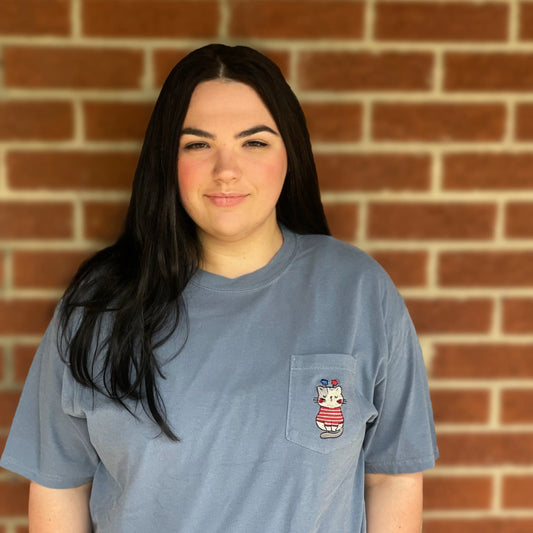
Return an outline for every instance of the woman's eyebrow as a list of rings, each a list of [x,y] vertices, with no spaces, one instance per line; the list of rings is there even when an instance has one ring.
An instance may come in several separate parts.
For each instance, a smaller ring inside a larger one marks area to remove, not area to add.
[[[185,134],[201,137],[203,137],[211,139],[215,139],[215,135],[206,131],[197,128],[193,128],[190,127],[182,129],[181,134],[182,135],[187,135]]]
[[[250,136],[260,132],[267,132],[278,136],[279,134],[271,128],[265,125],[257,125],[242,131],[235,136],[235,138],[242,138]],[[215,139],[217,137],[215,135],[199,128],[188,127],[181,130],[181,135],[192,135],[211,139]]]
[[[268,132],[278,136],[279,134],[271,128],[265,125],[258,125],[253,127],[252,127],[243,131],[236,135],[236,138],[241,138],[250,136],[260,132]]]

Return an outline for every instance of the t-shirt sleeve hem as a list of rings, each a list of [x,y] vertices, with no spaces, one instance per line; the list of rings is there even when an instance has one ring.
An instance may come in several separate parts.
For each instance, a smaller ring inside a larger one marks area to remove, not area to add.
[[[92,481],[93,477],[91,476],[63,476],[47,474],[30,469],[23,465],[13,458],[3,456],[0,462],[0,466],[24,477],[40,485],[50,488],[59,489],[74,488]]]
[[[391,462],[369,462],[365,463],[365,473],[388,474],[404,474],[420,472],[429,469],[433,468],[438,457],[438,453],[424,458],[419,458],[414,460],[410,460]]]

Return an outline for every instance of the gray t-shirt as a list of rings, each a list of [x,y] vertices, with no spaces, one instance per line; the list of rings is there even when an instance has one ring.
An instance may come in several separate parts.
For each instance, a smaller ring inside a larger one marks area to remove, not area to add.
[[[57,352],[57,313],[49,327],[33,362],[0,465],[44,485],[57,488],[73,487],[93,480],[90,508],[95,532],[262,533],[350,533],[366,531],[364,508],[364,473],[410,473],[433,467],[437,452],[426,374],[417,338],[403,301],[385,272],[362,251],[326,236],[300,236],[284,229],[284,245],[268,265],[255,272],[232,280],[199,270],[183,293],[187,318],[158,352],[165,376],[159,383],[170,423],[181,440],[173,443],[148,418],[140,405],[131,404],[135,417],[99,393],[94,393],[76,383]]]

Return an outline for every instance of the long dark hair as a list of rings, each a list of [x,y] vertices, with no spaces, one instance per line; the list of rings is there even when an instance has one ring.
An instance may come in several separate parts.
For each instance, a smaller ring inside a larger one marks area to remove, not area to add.
[[[194,224],[180,202],[177,173],[177,158],[181,129],[193,91],[200,82],[216,79],[229,79],[247,84],[258,93],[276,122],[285,145],[288,163],[286,179],[276,208],[278,222],[297,233],[330,234],[321,203],[316,171],[304,116],[297,99],[277,66],[262,54],[248,47],[212,44],[193,51],[174,67],[163,86],[149,122],[134,179],[131,198],[122,234],[113,245],[99,252],[82,265],[64,295],[60,311],[63,346],[67,346],[65,358],[75,379],[84,386],[100,391],[130,410],[126,400],[138,401],[166,435],[173,439],[177,438],[167,421],[164,404],[157,386],[157,377],[164,377],[155,350],[169,338],[181,320],[180,296],[198,267],[202,252]],[[112,316],[109,332],[94,347],[102,332],[103,316]]]

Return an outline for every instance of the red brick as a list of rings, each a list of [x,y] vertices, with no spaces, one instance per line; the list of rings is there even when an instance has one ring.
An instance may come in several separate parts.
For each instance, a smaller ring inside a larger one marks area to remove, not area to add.
[[[15,382],[21,384],[25,381],[36,351],[38,346],[34,345],[25,345],[16,345],[14,348],[13,362]]]
[[[492,302],[486,299],[471,299],[463,300],[447,298],[435,299],[417,299],[411,298],[406,302],[417,331],[421,334],[440,333],[484,333],[488,332],[491,324]]]
[[[127,202],[86,202],[83,209],[84,223],[84,235],[86,238],[100,241],[111,241],[116,239],[120,234],[122,230],[128,206]]]
[[[52,251],[14,251],[13,256],[14,284],[15,288],[42,288],[65,289],[75,273],[81,262],[88,257],[89,252],[85,251]]]
[[[5,480],[0,482],[0,516],[15,515],[24,516],[27,514],[29,487],[29,482],[25,481],[11,481]]]
[[[12,299],[10,300],[0,300],[0,335],[18,335],[33,334],[38,335],[43,334],[53,315],[56,302],[51,300],[24,300]]]
[[[529,238],[533,237],[533,203],[521,202],[508,202],[505,207],[505,235],[509,238]]]
[[[395,191],[426,191],[430,188],[431,161],[429,156],[423,155],[397,154],[317,154],[315,158],[321,189],[325,191],[341,191],[345,190],[378,191],[388,190]]]
[[[501,410],[501,418],[503,423],[529,423],[533,422],[533,412],[531,408],[533,404],[533,389],[515,389],[511,390],[506,390],[502,391]]]
[[[85,135],[88,140],[139,140],[143,139],[153,107],[153,103],[107,102],[86,102],[84,105],[85,127]]]
[[[504,508],[515,509],[520,508],[529,509],[533,508],[533,476],[520,476],[508,475],[503,477],[503,504]]]
[[[372,135],[375,140],[384,141],[405,141],[442,142],[464,141],[502,140],[504,134],[505,118],[505,108],[502,104],[448,103],[378,103],[373,106],[372,121]]]
[[[350,204],[343,204],[325,203],[324,207],[328,223],[333,236],[344,241],[353,241],[355,238],[357,230],[357,220],[358,210],[356,205]]]
[[[426,477],[424,480],[424,510],[451,510],[486,509],[490,508],[492,491],[492,481],[490,477],[467,477],[465,476],[444,478],[446,477]]]
[[[439,284],[446,287],[510,287],[533,286],[533,252],[522,251],[518,252],[501,252],[444,252],[439,256],[438,274]]]
[[[419,1],[411,2],[400,1],[392,3],[377,3],[376,8],[376,14],[375,35],[377,39],[389,41],[427,41],[470,42],[504,41],[507,37],[508,6],[501,4],[477,4],[471,5],[461,2],[432,3]]]
[[[533,345],[523,344],[436,344],[430,372],[433,377],[445,379],[474,379],[478,380],[495,379],[529,379],[533,377]]]
[[[45,152],[10,152],[7,157],[8,181],[12,188],[17,189],[77,190],[81,189],[114,190],[130,190],[138,158],[138,152],[89,152],[67,151],[47,151]]]
[[[439,436],[439,465],[443,466],[456,465],[467,466],[530,465],[533,454],[533,433],[458,433],[450,434],[441,432]]]
[[[300,55],[299,64],[299,85],[301,89],[308,90],[358,91],[395,90],[399,91],[420,90],[427,90],[431,88],[431,75],[433,67],[433,57],[427,53],[405,52],[355,52],[339,51],[337,52],[304,52]]]
[[[84,0],[82,12],[83,34],[89,36],[128,37],[176,37],[207,38],[217,36],[220,16],[218,2],[205,0],[200,2],[184,1],[152,0],[123,0],[119,2],[110,2],[106,0]]]
[[[518,140],[529,140],[533,139],[533,104],[527,103],[516,104],[515,135]]]
[[[506,517],[501,519],[495,518],[439,519],[426,519],[424,522],[424,533],[525,533],[530,533],[533,529],[533,519],[526,518],[522,519],[510,518]]]
[[[489,239],[493,237],[495,220],[495,206],[488,204],[451,203],[376,203],[370,203],[368,218],[368,234],[371,238],[382,239],[402,239],[438,240],[455,239],[461,240],[478,239]]]
[[[533,299],[521,298],[510,298],[503,301],[503,329],[505,333],[517,334],[533,332]]]
[[[490,396],[488,391],[484,390],[474,390],[453,389],[449,390],[431,390],[431,396],[434,416],[436,423],[486,423],[488,420],[490,405]]]
[[[61,140],[70,139],[73,134],[73,113],[71,104],[66,102],[52,102],[6,101],[0,103],[0,140]]]
[[[0,428],[6,428],[11,425],[20,396],[20,391],[2,391],[0,394]]]
[[[4,74],[6,87],[36,88],[109,89],[119,89],[140,88],[143,68],[143,56],[141,50],[104,49],[100,48],[64,47],[59,48],[43,47],[4,47]]]
[[[50,202],[10,201],[0,201],[0,239],[31,239],[68,238],[72,236],[72,207],[70,203],[64,202]]]
[[[520,2],[519,21],[520,25],[519,32],[520,38],[526,40],[533,40],[533,6],[526,2]]]
[[[296,0],[255,0],[251,2],[247,0],[230,0],[230,21],[229,32],[231,36],[241,38],[283,38],[340,39],[344,38],[353,39],[360,39],[363,33],[364,11],[364,5],[358,2],[317,0],[310,5],[308,1]]]
[[[529,53],[483,52],[461,53],[449,52],[444,59],[444,85],[446,90],[451,91],[530,91],[533,87],[533,71],[531,67],[533,59],[533,54]]]
[[[448,190],[514,190],[533,189],[533,155],[526,153],[462,153],[460,154],[448,154],[444,156],[443,187]]]
[[[335,103],[304,103],[303,108],[306,118],[307,125],[313,142],[354,142],[360,140],[361,134],[362,108],[360,104],[348,103]]]
[[[156,88],[160,88],[163,84],[170,72],[179,61],[185,57],[190,50],[177,49],[165,50],[157,50],[153,53],[154,75],[154,84]]]
[[[3,0],[0,3],[0,35],[24,36],[50,35],[67,36],[70,32],[70,0],[47,0],[44,8],[42,0]]]
[[[160,88],[173,68],[189,51],[181,49],[162,49],[155,51],[153,56],[154,70],[154,84],[156,88]],[[289,77],[290,65],[290,58],[288,53],[284,51],[258,48],[259,51],[276,63],[285,77]]]
[[[380,251],[372,251],[372,256],[381,264],[388,273],[396,285],[402,287],[417,287],[426,285],[427,281],[427,264],[428,256],[426,251]]]

